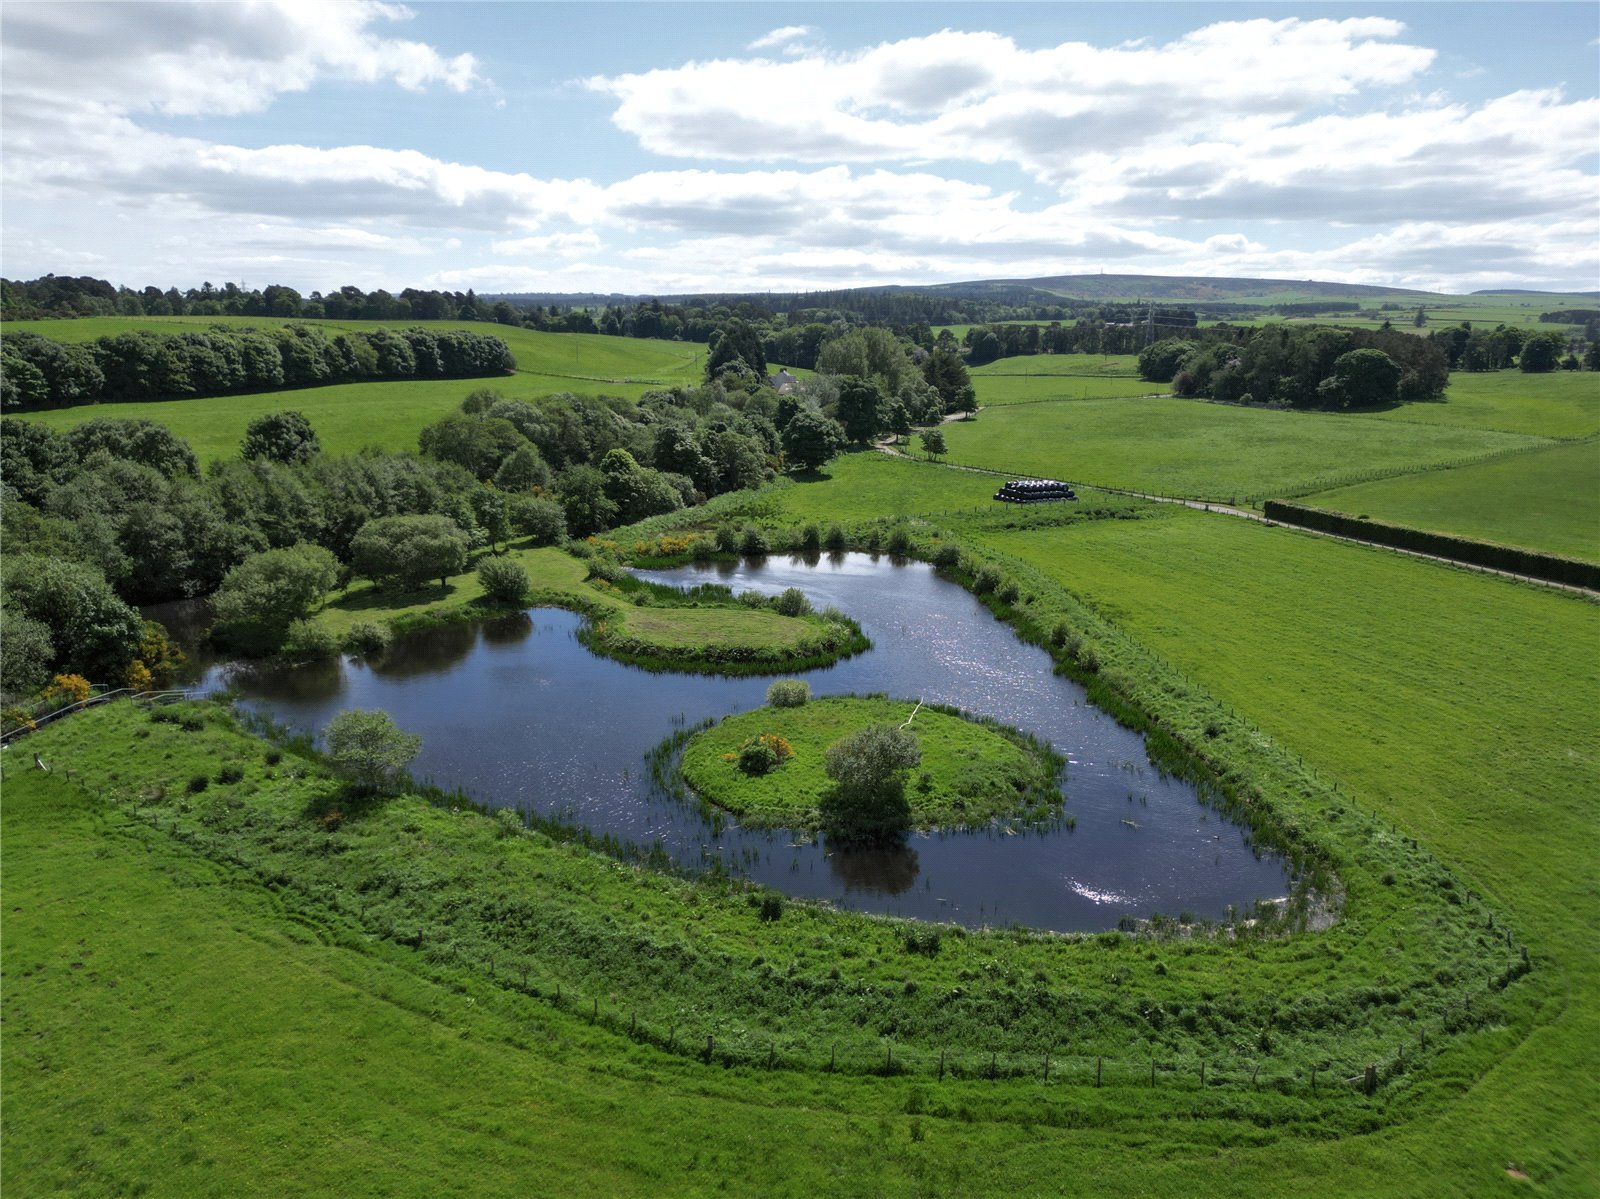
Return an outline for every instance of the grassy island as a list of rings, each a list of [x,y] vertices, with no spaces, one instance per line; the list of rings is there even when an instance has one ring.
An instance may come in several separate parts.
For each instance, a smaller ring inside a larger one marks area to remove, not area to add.
[[[1061,796],[1055,783],[1065,762],[1048,745],[993,721],[973,717],[954,708],[878,696],[816,698],[797,707],[767,707],[729,717],[691,738],[682,760],[683,777],[703,800],[734,813],[747,826],[813,829],[819,826],[819,801],[833,785],[824,768],[825,750],[844,736],[872,725],[908,725],[922,747],[922,763],[910,772],[905,788],[914,827],[978,825],[997,819],[1048,820],[1059,815]],[[793,754],[768,773],[753,777],[740,769],[737,758],[742,745],[762,736],[782,739]]]
[[[871,644],[854,621],[837,611],[780,610],[775,601],[753,595],[737,596],[726,586],[708,585],[685,591],[640,581],[605,558],[584,559],[552,547],[509,550],[503,557],[523,568],[531,584],[525,606],[554,606],[576,611],[590,618],[581,636],[589,649],[645,668],[727,674],[770,673],[817,668],[864,650]],[[444,588],[429,585],[413,591],[380,590],[369,584],[353,585],[343,597],[328,602],[316,620],[340,639],[363,620],[384,623],[397,632],[459,620],[477,619],[503,609],[487,597],[475,572],[452,576]]]

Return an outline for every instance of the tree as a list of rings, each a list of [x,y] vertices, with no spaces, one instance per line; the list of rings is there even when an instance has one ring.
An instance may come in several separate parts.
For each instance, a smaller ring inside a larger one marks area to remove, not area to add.
[[[921,761],[920,746],[914,734],[892,725],[872,725],[847,735],[826,749],[824,766],[836,785],[819,806],[824,825],[831,835],[845,841],[888,841],[903,833],[910,826],[910,809],[904,795],[904,775]]]
[[[50,630],[42,623],[24,615],[8,611],[0,611],[0,692],[9,695],[33,693],[49,679],[49,665],[55,657],[55,649],[50,636]]]
[[[796,414],[784,428],[781,435],[784,453],[792,468],[814,471],[839,453],[846,444],[845,434],[838,422],[813,409],[804,409]]]
[[[439,578],[442,588],[447,586],[448,576],[460,572],[465,565],[468,546],[466,534],[449,518],[436,515],[404,515],[385,517],[366,522],[351,542],[351,567],[354,574],[372,579],[380,588],[392,582],[406,588],[415,588],[431,578]]]
[[[861,378],[847,378],[840,385],[838,408],[838,419],[849,441],[867,444],[878,432],[883,424],[882,395],[878,387],[869,380]]]
[[[264,458],[291,465],[306,460],[320,452],[320,443],[308,419],[299,411],[286,411],[263,415],[250,422],[241,446],[242,457],[251,460]]]
[[[1555,370],[1565,349],[1565,337],[1559,333],[1548,331],[1532,334],[1524,341],[1519,358],[1519,368],[1526,373],[1543,373]]]
[[[385,711],[352,709],[339,713],[326,726],[324,734],[329,756],[337,766],[351,777],[360,792],[372,794],[381,793],[395,784],[401,773],[421,749],[421,737],[402,732]]]
[[[948,453],[943,431],[934,427],[924,431],[919,435],[924,452],[930,456],[937,457]]]
[[[317,545],[302,544],[255,554],[228,572],[211,603],[217,619],[216,637],[244,653],[263,654],[279,649],[291,623],[306,617],[336,583],[340,568],[331,552]]]
[[[77,562],[26,554],[7,553],[4,558],[6,613],[25,616],[45,626],[55,654],[51,667],[64,668],[97,681],[121,681],[137,654],[144,628],[137,612],[114,594],[99,569]]]
[[[956,402],[963,389],[970,388],[970,379],[966,366],[959,353],[950,346],[936,345],[923,367],[925,380],[938,392],[944,412],[954,411]]]
[[[1318,385],[1318,393],[1323,399],[1325,406],[1334,407],[1361,408],[1397,402],[1402,371],[1384,351],[1369,348],[1352,350],[1339,356],[1334,362],[1332,373]]]

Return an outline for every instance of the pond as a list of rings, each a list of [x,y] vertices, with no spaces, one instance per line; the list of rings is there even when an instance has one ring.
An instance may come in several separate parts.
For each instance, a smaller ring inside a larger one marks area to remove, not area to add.
[[[874,648],[828,669],[805,672],[814,694],[879,692],[960,706],[1046,738],[1069,759],[1062,785],[1072,829],[917,833],[900,849],[844,851],[790,832],[745,830],[731,820],[708,823],[699,806],[653,792],[644,755],[678,727],[763,705],[768,679],[651,673],[591,654],[578,641],[579,616],[547,608],[475,625],[452,625],[401,638],[380,663],[345,660],[289,669],[218,663],[205,669],[201,688],[235,687],[250,704],[290,727],[314,732],[342,708],[381,708],[424,742],[412,773],[489,805],[539,811],[648,848],[658,843],[687,868],[704,868],[719,858],[727,869],[793,895],[824,898],[841,907],[978,926],[1018,924],[1063,931],[1110,929],[1124,917],[1188,913],[1214,919],[1286,893],[1289,877],[1282,861],[1254,851],[1240,829],[1200,803],[1192,786],[1154,769],[1139,737],[1090,704],[1079,685],[1054,673],[1048,653],[1019,641],[972,596],[922,564],[848,553],[809,562],[782,557],[644,573],[646,578],[681,586],[712,580],[768,594],[799,586],[818,608],[833,603],[860,621]]]

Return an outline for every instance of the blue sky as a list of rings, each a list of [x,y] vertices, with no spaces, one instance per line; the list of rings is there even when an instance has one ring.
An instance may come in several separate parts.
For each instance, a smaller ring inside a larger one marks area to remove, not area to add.
[[[3,273],[91,273],[130,286],[284,282],[307,292],[341,286],[648,292],[793,289],[1101,272],[1313,278],[1443,289],[1600,287],[1599,5],[1577,4],[1232,5],[262,4],[8,4],[0,12]]]

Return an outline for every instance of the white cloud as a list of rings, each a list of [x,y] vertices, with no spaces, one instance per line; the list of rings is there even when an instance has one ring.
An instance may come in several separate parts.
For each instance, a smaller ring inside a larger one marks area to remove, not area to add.
[[[746,49],[755,50],[785,47],[802,39],[807,38],[814,32],[813,27],[801,25],[788,25],[777,28],[747,44]]]
[[[12,4],[5,7],[0,27],[6,48],[5,85],[7,96],[62,98],[79,107],[188,116],[259,111],[279,94],[305,90],[324,77],[393,83],[412,91],[436,84],[461,92],[479,81],[476,61],[470,53],[446,57],[424,43],[378,36],[372,26],[409,19],[407,8],[365,0],[326,4],[313,0],[272,0],[258,3],[199,3]]]

